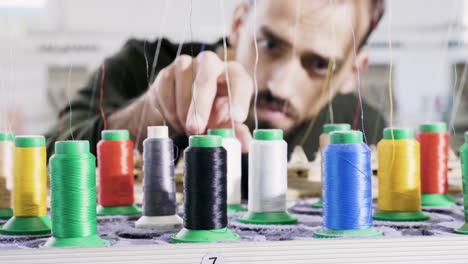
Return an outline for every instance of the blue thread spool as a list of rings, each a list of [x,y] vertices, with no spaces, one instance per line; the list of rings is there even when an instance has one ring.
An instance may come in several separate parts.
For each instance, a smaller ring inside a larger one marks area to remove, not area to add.
[[[370,156],[370,150],[363,142],[363,136],[361,131],[338,131],[330,133],[330,144],[324,149],[322,162],[323,168],[323,211],[324,227],[315,232],[313,236],[318,238],[373,237],[382,236],[383,233],[373,228],[372,211],[371,175]]]

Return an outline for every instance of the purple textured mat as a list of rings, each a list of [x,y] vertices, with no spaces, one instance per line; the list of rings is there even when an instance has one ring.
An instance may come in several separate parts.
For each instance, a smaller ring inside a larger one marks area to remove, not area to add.
[[[322,226],[322,222],[321,209],[314,209],[309,206],[318,200],[313,198],[299,200],[290,207],[289,211],[299,219],[299,224],[295,225],[255,225],[239,223],[235,220],[244,213],[237,213],[229,214],[229,228],[234,232],[241,236],[241,241],[273,241],[296,240],[308,240],[315,239],[313,236],[314,231]],[[441,236],[454,235],[453,230],[462,226],[464,222],[463,205],[458,205],[448,209],[432,208],[425,208],[424,211],[430,215],[431,219],[427,221],[417,222],[398,222],[374,221],[375,227],[384,232],[385,237],[420,236]],[[138,229],[133,226],[138,217],[136,216],[119,216],[113,217],[107,216],[98,218],[99,228],[99,233],[101,237],[111,242],[111,246],[128,245],[163,244],[169,243],[170,236],[179,230],[167,231]],[[0,249],[7,249],[36,248],[47,240],[47,236],[28,236],[20,237],[0,235]],[[456,199],[461,201],[461,196]]]

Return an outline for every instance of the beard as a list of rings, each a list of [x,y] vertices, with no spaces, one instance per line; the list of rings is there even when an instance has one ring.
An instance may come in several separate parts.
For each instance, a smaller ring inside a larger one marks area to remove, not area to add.
[[[293,106],[290,101],[275,96],[268,90],[266,90],[258,93],[257,102],[257,108],[263,107],[267,107],[272,110],[281,112],[286,115],[289,120],[298,121],[298,112]],[[286,134],[294,126],[287,128],[282,128],[270,121],[262,119],[259,116],[258,121],[258,128],[267,129],[283,129]],[[252,130],[255,129],[255,118],[254,120],[255,110],[254,99],[252,99],[250,109],[249,116],[246,122],[247,126]]]

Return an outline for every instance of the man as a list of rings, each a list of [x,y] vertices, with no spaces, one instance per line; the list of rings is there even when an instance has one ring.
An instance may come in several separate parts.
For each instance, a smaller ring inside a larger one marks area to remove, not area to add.
[[[255,113],[258,117],[258,128],[279,128],[284,130],[290,153],[297,144],[302,144],[310,160],[318,148],[318,137],[324,123],[333,121],[337,123],[356,123],[358,100],[351,92],[355,89],[360,73],[364,72],[368,64],[368,54],[361,48],[383,13],[383,0],[320,0],[310,1],[259,0],[239,3],[234,12],[228,38],[230,49],[234,54],[234,59],[224,63],[222,41],[213,45],[183,44],[181,51],[182,55],[176,57],[178,46],[165,40],[161,41],[153,82],[151,68],[156,53],[158,41],[150,43],[131,39],[118,54],[105,60],[100,71],[96,72],[94,78],[72,99],[71,106],[62,111],[62,122],[49,132],[49,152],[54,141],[72,138],[90,140],[93,153],[102,129],[127,129],[138,145],[146,135],[146,126],[168,124],[172,136],[180,149],[187,145],[187,135],[204,134],[210,128],[230,127],[232,117],[237,136],[243,144],[243,152],[247,152],[252,130],[256,127]],[[363,105],[364,127],[369,143],[375,143],[380,137],[384,124],[378,113],[368,105]],[[258,83],[258,100],[255,106],[255,88]],[[231,99],[229,103],[228,88],[230,87]],[[327,107],[328,102],[333,98],[332,105]],[[226,81],[226,70],[230,85]],[[71,121],[71,129],[66,125]]]

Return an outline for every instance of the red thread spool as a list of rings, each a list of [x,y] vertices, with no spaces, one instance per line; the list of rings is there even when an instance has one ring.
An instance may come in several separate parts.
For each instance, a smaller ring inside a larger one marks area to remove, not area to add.
[[[447,125],[444,123],[435,123],[433,124],[425,124],[420,126],[420,132],[417,136],[417,139],[420,143],[420,147],[421,163],[420,167],[421,171],[421,181],[422,203],[423,206],[448,206],[456,203],[447,195],[448,191],[448,168],[449,146],[450,141],[448,132],[447,131]]]
[[[129,138],[129,132],[126,130],[104,130],[102,133],[102,139],[97,146],[97,150],[99,177],[99,192],[98,196],[99,204],[103,207],[113,207],[113,210],[108,210],[103,212],[102,208],[98,209],[98,214],[103,215],[130,214],[136,214],[140,211],[133,205],[134,201],[134,170],[133,152],[134,144]]]

